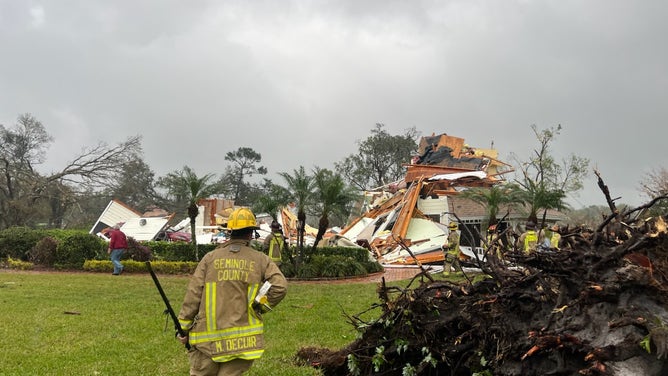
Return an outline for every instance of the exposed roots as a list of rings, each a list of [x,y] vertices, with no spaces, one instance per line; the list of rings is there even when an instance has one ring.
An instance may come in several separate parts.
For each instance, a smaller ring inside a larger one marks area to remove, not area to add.
[[[421,278],[413,288],[389,288],[381,283],[378,292],[382,314],[371,322],[364,322],[357,317],[349,317],[351,323],[361,330],[361,338],[341,349],[302,348],[297,355],[300,360],[320,369],[324,375],[625,375],[668,375],[668,278],[668,235],[664,218],[658,217],[632,226],[626,225],[622,237],[603,235],[578,229],[562,234],[572,245],[565,250],[540,252],[528,256],[513,252],[494,275],[471,284],[460,285]]]

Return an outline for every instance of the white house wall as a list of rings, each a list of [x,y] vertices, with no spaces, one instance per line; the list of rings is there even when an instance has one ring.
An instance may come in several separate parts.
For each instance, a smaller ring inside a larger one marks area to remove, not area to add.
[[[448,210],[448,197],[444,195],[437,198],[428,197],[424,199],[417,199],[417,208],[424,214],[430,216],[434,215],[438,217],[438,221],[441,223],[445,223],[446,219],[446,215],[445,214]]]
[[[130,218],[121,226],[121,230],[129,237],[131,237],[138,241],[149,241],[154,239],[159,232],[165,228],[169,220],[169,217],[147,217],[145,218]]]
[[[440,227],[434,222],[428,219],[416,218],[412,218],[409,224],[406,234],[406,238],[414,242],[427,239],[438,239],[439,246],[443,244],[447,235],[447,231]]]
[[[204,230],[204,226],[209,224],[207,219],[206,225],[205,222],[205,217],[204,213],[205,211],[205,207],[203,206],[198,206],[198,214],[196,218],[196,235],[198,236],[202,235],[206,233]],[[210,238],[209,241],[210,243]]]
[[[104,229],[104,228],[111,227],[119,223],[126,222],[128,219],[141,217],[141,214],[129,208],[123,204],[115,200],[111,200],[89,232],[92,234],[96,234]]]

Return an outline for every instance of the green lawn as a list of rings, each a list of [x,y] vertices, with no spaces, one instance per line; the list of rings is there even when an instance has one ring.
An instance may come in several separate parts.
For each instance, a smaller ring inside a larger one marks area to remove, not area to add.
[[[106,274],[76,273],[47,273],[0,271],[0,336],[3,340],[0,355],[0,375],[47,375],[51,376],[120,375],[188,375],[188,362],[184,347],[174,339],[173,323],[167,323],[162,300],[149,274],[125,274],[119,277]],[[267,348],[264,357],[255,363],[249,375],[278,376],[320,375],[314,368],[295,365],[294,356],[301,347],[316,346],[337,349],[353,341],[357,334],[342,313],[356,314],[366,310],[377,301],[376,284],[317,284],[291,283],[286,298],[276,309],[265,316]],[[189,279],[186,276],[159,275],[160,281],[177,314]],[[365,314],[366,319],[379,314],[378,310]]]

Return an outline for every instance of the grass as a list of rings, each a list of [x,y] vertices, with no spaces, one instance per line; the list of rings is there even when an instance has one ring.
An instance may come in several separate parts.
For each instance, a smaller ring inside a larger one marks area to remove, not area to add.
[[[98,376],[113,375],[188,375],[188,361],[185,349],[174,337],[173,325],[163,313],[164,305],[149,274],[125,274],[119,277],[106,274],[80,273],[42,273],[15,271],[0,271],[0,336],[3,340],[3,350],[0,354],[0,375]],[[338,349],[352,342],[357,335],[342,313],[357,314],[366,310],[377,301],[376,284],[320,284],[290,283],[287,298],[273,311],[265,315],[266,354],[253,365],[249,375],[262,376],[278,376],[321,375],[313,367],[296,365],[294,358],[299,348],[313,346]],[[174,309],[178,313],[188,280],[187,276],[160,275],[160,281]],[[370,319],[381,313],[377,310],[365,313],[364,318]]]

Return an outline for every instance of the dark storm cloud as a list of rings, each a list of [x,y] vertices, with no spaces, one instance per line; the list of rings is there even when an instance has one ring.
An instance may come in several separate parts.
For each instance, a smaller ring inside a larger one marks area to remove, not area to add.
[[[260,152],[270,172],[290,171],[300,165],[329,167],[357,149],[356,141],[367,137],[376,122],[382,122],[393,135],[413,126],[424,134],[445,133],[465,138],[469,144],[488,147],[492,141],[503,159],[512,153],[527,159],[536,144],[530,125],[546,128],[560,124],[564,127],[553,148],[555,156],[582,155],[600,170],[614,194],[633,204],[641,202],[637,188],[641,177],[653,168],[668,165],[662,149],[666,133],[668,77],[667,50],[662,40],[668,29],[662,18],[668,10],[668,3],[657,1],[630,2],[626,1],[364,1],[230,1],[190,2],[172,1],[116,2],[94,1],[80,2],[0,1],[0,70],[0,123],[11,126],[19,113],[30,112],[43,122],[55,139],[46,168],[57,168],[80,147],[102,140],[116,142],[136,134],[142,134],[146,161],[160,175],[188,164],[199,173],[222,172],[225,153],[247,145]],[[590,178],[584,191],[573,201],[576,205],[603,204],[603,198]]]

